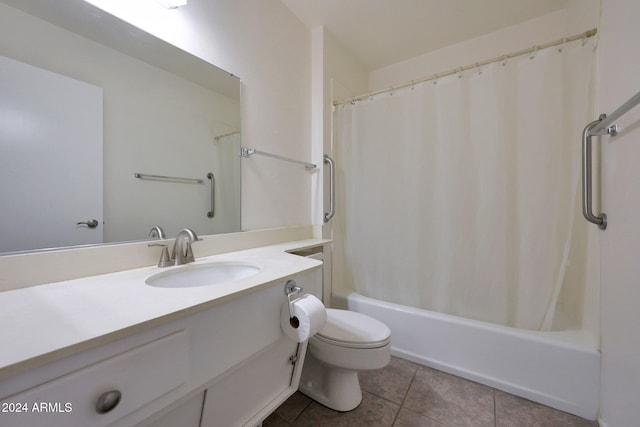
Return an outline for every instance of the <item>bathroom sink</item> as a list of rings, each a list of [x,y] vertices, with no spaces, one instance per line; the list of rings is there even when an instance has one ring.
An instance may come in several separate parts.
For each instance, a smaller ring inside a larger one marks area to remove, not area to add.
[[[259,272],[261,268],[255,265],[229,262],[216,262],[212,263],[193,265],[188,265],[156,274],[148,278],[145,282],[148,286],[167,288],[181,288],[205,286],[231,282],[251,276]]]

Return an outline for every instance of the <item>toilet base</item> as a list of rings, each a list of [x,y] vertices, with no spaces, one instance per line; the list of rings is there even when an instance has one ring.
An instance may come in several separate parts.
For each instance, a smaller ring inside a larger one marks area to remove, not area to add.
[[[335,367],[329,368],[323,365],[308,352],[306,356],[299,386],[299,390],[304,394],[321,404],[336,411],[345,412],[355,409],[362,402],[362,394],[359,382],[357,371],[341,369]]]

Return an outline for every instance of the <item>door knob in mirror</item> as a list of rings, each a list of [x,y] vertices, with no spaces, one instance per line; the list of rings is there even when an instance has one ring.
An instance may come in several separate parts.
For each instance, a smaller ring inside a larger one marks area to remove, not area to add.
[[[95,219],[91,219],[85,222],[77,222],[76,225],[85,225],[89,228],[96,228],[98,225],[99,224],[97,220]]]

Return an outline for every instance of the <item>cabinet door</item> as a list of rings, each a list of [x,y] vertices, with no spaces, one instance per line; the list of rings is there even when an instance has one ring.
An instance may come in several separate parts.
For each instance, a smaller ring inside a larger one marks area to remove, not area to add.
[[[154,421],[144,426],[148,427],[174,427],[178,426],[183,427],[199,427],[201,418],[205,392],[202,392],[191,398],[177,407],[160,416],[156,417]]]
[[[298,344],[284,336],[267,349],[240,366],[225,375],[208,389],[206,394],[201,427],[228,427],[245,425],[248,421],[277,399],[284,401],[295,389],[284,395],[290,387],[293,378],[294,366],[290,358],[297,354]]]

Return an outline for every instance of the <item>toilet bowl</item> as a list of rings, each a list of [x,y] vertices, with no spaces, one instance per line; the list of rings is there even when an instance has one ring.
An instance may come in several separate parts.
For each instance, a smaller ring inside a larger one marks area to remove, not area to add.
[[[384,368],[390,361],[390,330],[384,323],[363,314],[346,310],[327,309],[327,322],[322,330],[308,340],[309,342],[300,381],[299,390],[306,395],[321,404],[337,411],[350,411],[360,404],[362,396],[358,378],[358,371]]]

